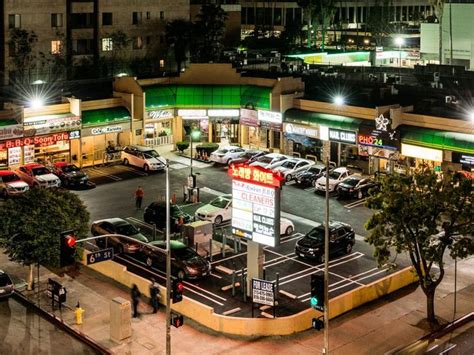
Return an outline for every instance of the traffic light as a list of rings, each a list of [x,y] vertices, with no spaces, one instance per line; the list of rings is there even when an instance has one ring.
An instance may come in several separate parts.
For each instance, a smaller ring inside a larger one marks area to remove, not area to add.
[[[172,325],[177,328],[181,327],[184,323],[183,316],[180,314],[179,314],[172,312],[171,315],[171,319],[170,321],[171,325]]]
[[[311,296],[310,301],[311,307],[322,312],[324,311],[324,277],[325,276],[321,275],[312,274],[311,277]]]
[[[318,330],[318,331],[324,328],[324,320],[320,318],[313,318],[312,321],[312,328]]]
[[[172,282],[172,297],[173,303],[177,303],[182,301],[183,297],[184,285],[182,281],[178,279],[173,279]]]
[[[75,263],[76,246],[76,236],[74,230],[70,230],[61,232],[60,237],[60,268],[64,267],[69,266]]]

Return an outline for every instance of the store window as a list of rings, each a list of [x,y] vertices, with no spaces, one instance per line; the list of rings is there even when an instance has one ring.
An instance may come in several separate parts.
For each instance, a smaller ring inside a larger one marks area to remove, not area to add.
[[[113,42],[112,38],[103,38],[102,41],[102,51],[112,51],[113,49]]]

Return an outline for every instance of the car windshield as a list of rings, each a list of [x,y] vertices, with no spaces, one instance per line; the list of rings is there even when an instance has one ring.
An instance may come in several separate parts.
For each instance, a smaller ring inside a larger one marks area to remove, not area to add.
[[[338,172],[333,171],[329,173],[329,178],[331,179],[338,180],[341,174],[342,173]]]
[[[312,167],[307,170],[307,171],[314,174],[319,174],[321,171],[321,169],[317,167]]]
[[[260,157],[258,160],[259,162],[264,163],[271,163],[273,159],[269,157],[263,156],[264,157]]]
[[[226,149],[220,149],[215,152],[218,154],[225,154],[229,151]]]
[[[281,166],[285,168],[291,169],[295,167],[296,163],[297,162],[291,161],[286,161],[288,162],[284,162]]]
[[[80,169],[76,166],[72,164],[70,165],[66,165],[61,168],[61,170],[65,173],[74,172],[76,171],[80,171]]]
[[[342,182],[345,183],[343,184],[349,185],[353,187],[357,185],[360,180],[361,179],[353,178],[349,178]]]
[[[324,241],[325,232],[324,228],[317,227],[310,231],[307,235],[310,239],[316,240],[322,242]]]
[[[157,158],[160,157],[159,153],[154,150],[150,150],[150,151],[143,152],[144,157],[147,159],[153,158]]]
[[[173,256],[181,260],[189,260],[195,258],[197,255],[195,251],[188,247],[183,248],[173,249],[172,248],[172,252]]]
[[[3,183],[8,183],[16,181],[18,181],[21,179],[15,174],[8,174],[10,175],[5,175],[0,177],[0,181],[5,182]]]
[[[0,274],[0,287],[4,287],[8,285],[11,285],[12,283],[8,275],[4,274]]]
[[[32,171],[33,175],[36,176],[48,174],[52,173],[45,167],[39,167],[37,168],[33,168]]]
[[[211,205],[218,208],[225,208],[229,202],[229,200],[225,198],[221,197],[219,197],[210,202],[210,206]]]
[[[138,229],[133,226],[134,225],[128,224],[124,224],[122,225],[116,226],[117,233],[120,234],[128,236],[134,235],[139,233]]]

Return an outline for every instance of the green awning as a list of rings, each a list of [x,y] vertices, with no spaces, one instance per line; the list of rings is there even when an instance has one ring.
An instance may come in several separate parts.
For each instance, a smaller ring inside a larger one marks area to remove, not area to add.
[[[330,128],[343,129],[348,130],[357,131],[361,125],[373,125],[373,121],[369,121],[345,116],[322,113],[302,110],[298,109],[290,109],[285,112],[284,117],[284,122],[290,122],[309,125],[314,124],[322,125],[327,126]]]
[[[0,119],[0,127],[8,126],[13,125],[18,125],[19,123],[14,119]]]
[[[155,85],[142,88],[146,95],[145,105],[147,110],[152,110],[170,107],[187,108],[238,108],[250,105],[255,108],[262,109],[270,109],[270,99],[271,87],[263,87],[248,85]]]
[[[101,125],[102,124],[115,123],[123,121],[127,121],[131,120],[131,116],[128,110],[124,107],[116,107],[112,108],[100,109],[95,110],[83,111],[82,114],[82,125],[85,126]]]
[[[446,150],[464,153],[474,153],[474,134],[467,134],[454,132],[450,132],[404,125],[399,127],[401,134],[402,143],[403,143],[421,146],[437,149]]]

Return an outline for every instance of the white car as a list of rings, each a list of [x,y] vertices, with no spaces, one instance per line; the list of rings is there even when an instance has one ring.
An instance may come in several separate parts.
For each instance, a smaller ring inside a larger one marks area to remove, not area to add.
[[[340,182],[346,178],[351,174],[348,169],[344,167],[340,167],[333,170],[329,173],[329,192],[335,191]],[[326,176],[325,174],[316,180],[315,185],[316,191],[326,191]]]
[[[19,177],[24,181],[31,187],[38,187],[47,188],[60,187],[61,183],[59,177],[54,174],[47,168],[43,165],[35,163],[31,163],[20,167],[16,171]]]
[[[208,204],[201,207],[195,212],[195,217],[200,220],[206,220],[218,225],[226,221],[230,221],[232,218],[232,195],[223,195],[218,197],[213,200]],[[293,222],[285,218],[280,218],[280,234],[283,235],[288,234],[292,234],[295,228]]]
[[[132,165],[141,168],[146,172],[152,170],[156,171],[159,170],[164,170],[166,165],[166,159],[160,156],[157,151],[149,147],[137,145],[132,145],[124,148],[121,153],[121,158],[124,165]]]
[[[245,152],[245,149],[235,146],[225,146],[227,147],[222,147],[220,148],[216,151],[212,152],[209,158],[210,161],[221,164],[226,164],[228,165],[232,160],[233,159],[239,157],[241,153]]]
[[[279,165],[273,168],[271,166],[273,172],[280,172],[284,177],[286,182],[290,182],[295,178],[298,173],[306,169],[310,166],[315,164],[315,162],[308,160],[296,158],[291,158],[284,161]]]
[[[280,163],[282,163],[289,158],[288,157],[284,155],[276,153],[270,153],[265,155],[258,158],[257,160],[250,164],[250,166],[259,166],[264,168],[268,168],[271,166],[275,167]]]

